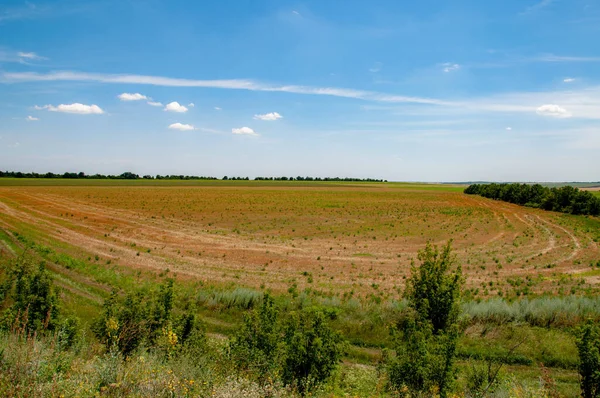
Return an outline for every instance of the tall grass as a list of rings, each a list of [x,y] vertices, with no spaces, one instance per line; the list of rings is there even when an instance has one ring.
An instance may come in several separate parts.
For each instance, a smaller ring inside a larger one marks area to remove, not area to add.
[[[567,296],[569,297],[543,297],[532,299],[523,299],[511,302],[498,298],[478,302],[472,301],[463,304],[464,314],[474,321],[483,323],[488,322],[499,324],[514,322],[526,322],[533,326],[552,327],[567,327],[576,326],[586,319],[600,319],[600,297]]]
[[[196,299],[198,304],[204,305],[210,308],[215,308],[220,307],[229,308],[250,309],[259,303],[260,303],[263,297],[263,293],[249,288],[236,288],[233,290],[220,290],[208,291],[202,290],[197,294]]]

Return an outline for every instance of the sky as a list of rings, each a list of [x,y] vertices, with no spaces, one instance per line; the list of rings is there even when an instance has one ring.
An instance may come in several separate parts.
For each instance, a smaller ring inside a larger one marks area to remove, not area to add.
[[[198,1],[74,1],[2,1],[0,5],[0,170],[47,172],[169,174],[221,176],[332,176],[388,179],[392,181],[600,181],[600,0],[583,0],[321,1],[250,0]]]

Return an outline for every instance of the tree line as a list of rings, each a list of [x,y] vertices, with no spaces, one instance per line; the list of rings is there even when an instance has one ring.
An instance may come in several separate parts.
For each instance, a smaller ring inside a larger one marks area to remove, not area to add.
[[[343,182],[387,182],[387,180],[380,179],[366,178],[340,177],[312,177],[308,176],[304,177],[300,176],[294,177],[287,177],[284,176],[280,177],[255,177],[254,180],[263,180],[270,181],[268,180],[277,181],[320,181]]]
[[[490,184],[472,184],[464,190],[464,193],[479,195],[487,198],[505,201],[510,203],[547,210],[579,215],[592,215],[596,216],[600,215],[600,199],[588,191],[584,191],[571,186],[565,186],[558,188],[551,188],[536,184],[503,183],[503,184],[492,183]]]
[[[131,172],[127,172],[117,175],[110,175],[98,174],[88,175],[83,172],[66,172],[62,174],[49,172],[45,173],[5,171],[0,171],[0,178],[4,177],[17,178],[52,178],[75,179],[111,179],[130,180],[145,179],[168,180],[218,180],[218,177],[206,176],[184,175],[145,175],[141,176]],[[368,178],[332,177],[304,177],[300,176],[294,177],[259,177],[254,178],[255,181],[320,181],[343,182],[386,182],[388,180]],[[242,180],[247,181],[252,179],[249,177],[232,177],[224,176],[221,180]]]

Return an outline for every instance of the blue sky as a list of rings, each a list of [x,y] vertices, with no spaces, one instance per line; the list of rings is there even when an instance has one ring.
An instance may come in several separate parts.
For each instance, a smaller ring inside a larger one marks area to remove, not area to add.
[[[290,175],[375,177],[403,181],[591,181],[600,181],[600,2],[595,0],[417,1],[168,1],[3,1],[0,7],[0,169],[45,172],[117,173],[264,176]]]

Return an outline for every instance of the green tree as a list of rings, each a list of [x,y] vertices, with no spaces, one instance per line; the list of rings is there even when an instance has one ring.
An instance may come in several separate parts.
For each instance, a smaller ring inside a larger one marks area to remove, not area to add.
[[[451,254],[451,241],[440,252],[436,246],[429,243],[417,256],[421,263],[419,267],[413,265],[405,292],[410,307],[392,330],[396,355],[387,357],[387,365],[390,382],[393,388],[400,389],[405,386],[409,388],[410,393],[417,396],[438,391],[441,397],[446,397],[451,388],[455,373],[456,345],[459,333],[458,319],[460,312],[460,300],[463,281],[461,267],[456,265],[455,257]]]
[[[432,325],[434,335],[446,331],[455,323],[459,315],[461,290],[463,282],[461,267],[455,265],[455,258],[451,252],[451,240],[439,251],[437,247],[428,242],[424,250],[418,252],[418,258],[421,263],[418,267],[413,263],[405,292],[410,307],[414,309],[421,321]]]

